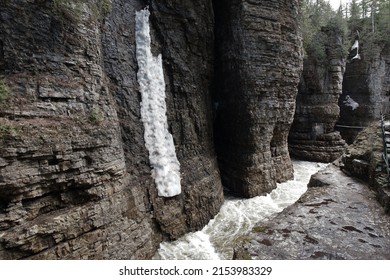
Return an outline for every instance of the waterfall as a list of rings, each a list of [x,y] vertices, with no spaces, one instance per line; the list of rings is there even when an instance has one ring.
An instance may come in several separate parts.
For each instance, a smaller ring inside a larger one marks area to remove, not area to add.
[[[168,125],[166,113],[165,90],[165,84],[163,71],[161,54],[156,57],[153,56],[151,50],[151,41],[149,23],[149,17],[150,13],[147,8],[136,13],[136,28],[135,32],[136,42],[136,56],[139,69],[137,73],[137,78],[142,97],[141,108],[141,116],[145,131],[144,134],[145,144],[149,154],[149,158],[152,169],[152,175],[155,181],[158,191],[159,196],[171,197],[181,193],[180,176],[180,164],[176,156],[175,148],[172,136],[168,130]]]

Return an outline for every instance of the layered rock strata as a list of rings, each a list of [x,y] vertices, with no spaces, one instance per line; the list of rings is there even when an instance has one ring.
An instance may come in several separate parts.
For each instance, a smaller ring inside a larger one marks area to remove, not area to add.
[[[40,1],[13,0],[0,2],[0,259],[146,259],[152,257],[161,241],[175,239],[187,232],[200,229],[218,212],[223,200],[221,177],[231,189],[244,196],[254,196],[271,190],[277,183],[292,176],[292,169],[287,147],[287,136],[294,112],[296,92],[302,61],[298,22],[299,1],[234,1],[184,0]],[[145,143],[140,103],[142,99],[139,87],[135,35],[135,13],[149,5],[150,25],[153,57],[161,53],[166,95],[167,129],[172,136],[177,158],[180,164],[181,193],[169,198],[158,195]],[[218,137],[213,142],[213,124]],[[218,148],[220,159],[218,163],[214,147]],[[218,26],[214,29],[214,10]],[[214,48],[214,30],[218,43]],[[214,50],[221,55],[214,60]],[[212,89],[216,92],[212,102]]]
[[[215,113],[215,142],[223,184],[237,194],[244,197],[251,197],[266,193],[276,187],[276,183],[291,178],[293,171],[287,146],[287,138],[294,112],[299,76],[302,65],[301,40],[297,30],[298,23],[299,1],[257,1],[230,0],[226,1],[213,1],[216,21],[216,65],[215,93],[213,101]]]
[[[152,257],[161,240],[178,237],[186,232],[200,228],[217,213],[224,200],[212,140],[210,91],[212,76],[213,14],[210,1],[184,1],[178,6],[171,1],[151,1],[150,8],[152,12],[154,51],[162,53],[166,75],[169,130],[172,132],[181,169],[182,194],[171,198],[159,197],[153,180],[143,137],[143,127],[140,118],[140,98],[136,76],[137,66],[135,54],[134,21],[135,11],[145,8],[146,2],[114,0],[111,6],[102,6],[100,1],[71,2],[25,1],[9,1],[1,3],[0,16],[0,73],[10,95],[1,110],[0,196],[0,259],[7,259],[109,259],[140,259]]]
[[[338,105],[339,98],[342,93],[342,87],[345,62],[342,49],[343,44],[342,37],[330,29],[323,28],[321,32],[326,39],[325,45],[326,63],[320,64],[309,54],[305,57],[302,76],[300,82],[294,119],[289,136],[289,148],[291,156],[305,160],[323,162],[330,162],[341,156],[345,148],[345,142],[341,137],[335,125],[339,118],[340,113],[340,109]]]
[[[390,235],[388,230],[390,221],[388,215],[390,207],[390,190],[382,156],[383,150],[382,131],[380,122],[374,122],[357,136],[353,144],[348,146],[343,157],[312,176],[308,185],[308,189],[297,202],[285,209],[276,216],[257,224],[249,235],[242,237],[243,242],[235,248],[235,259],[242,259],[390,259],[389,248]]]

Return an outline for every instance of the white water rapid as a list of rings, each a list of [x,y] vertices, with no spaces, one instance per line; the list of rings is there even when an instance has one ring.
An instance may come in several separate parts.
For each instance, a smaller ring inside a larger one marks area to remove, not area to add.
[[[236,241],[245,234],[249,232],[255,224],[282,211],[283,209],[297,201],[302,194],[306,191],[311,175],[323,168],[328,164],[299,161],[293,161],[294,167],[294,180],[279,184],[277,188],[267,195],[248,199],[241,199],[230,197],[225,197],[225,202],[221,208],[220,212],[200,231],[190,233],[175,241],[171,242],[163,242],[155,256],[154,259],[181,260],[185,259],[190,260],[200,260],[231,259],[233,255],[233,247]]]

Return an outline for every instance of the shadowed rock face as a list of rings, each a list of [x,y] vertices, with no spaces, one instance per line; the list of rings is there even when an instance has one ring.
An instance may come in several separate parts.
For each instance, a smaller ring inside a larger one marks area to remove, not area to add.
[[[230,0],[226,1],[213,1],[216,21],[216,73],[214,102],[215,116],[215,140],[218,159],[224,185],[240,196],[251,197],[266,193],[275,188],[277,181],[283,181],[292,177],[293,172],[287,146],[287,138],[295,108],[296,88],[299,81],[299,73],[302,65],[301,41],[297,32],[299,1],[253,1]]]
[[[241,195],[254,196],[271,190],[277,182],[293,176],[286,143],[294,109],[297,84],[301,67],[300,38],[297,33],[298,1],[215,1],[218,45],[214,48],[214,18],[212,0],[157,1],[113,0],[111,8],[101,7],[101,1],[76,1],[70,6],[64,2],[11,0],[0,3],[0,78],[8,87],[9,97],[0,109],[0,259],[151,259],[162,240],[175,239],[187,232],[200,229],[218,212],[223,200],[221,178],[213,146],[218,147],[225,183]],[[168,128],[173,137],[177,157],[180,163],[182,194],[170,198],[158,197],[145,145],[140,110],[141,98],[136,77],[138,68],[135,53],[135,12],[143,8],[149,4],[153,54],[162,54],[165,77]],[[217,109],[213,117],[211,94],[214,79],[216,92],[214,103]],[[217,128],[217,141],[213,142],[213,121]],[[214,49],[221,55],[214,61]],[[217,78],[212,74],[216,68]]]
[[[341,137],[339,132],[335,130],[335,125],[339,118],[340,113],[340,109],[338,105],[339,98],[342,93],[342,86],[345,63],[343,56],[342,46],[343,42],[341,37],[330,30],[324,29],[321,31],[326,37],[327,66],[321,66],[309,55],[305,58],[302,77],[300,82],[294,119],[289,136],[289,148],[291,156],[304,160],[324,162],[330,162],[341,156],[345,148],[345,142]]]

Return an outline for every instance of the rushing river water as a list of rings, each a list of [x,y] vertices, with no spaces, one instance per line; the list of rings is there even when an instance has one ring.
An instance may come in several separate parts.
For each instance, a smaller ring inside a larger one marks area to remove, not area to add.
[[[294,161],[294,180],[279,184],[277,188],[267,195],[248,199],[242,199],[231,197],[225,197],[225,202],[221,208],[220,212],[200,231],[190,233],[175,241],[171,242],[163,242],[154,259],[173,259],[177,260],[184,259],[231,259],[233,254],[233,247],[237,240],[253,228],[255,224],[280,212],[285,208],[295,202],[306,191],[308,183],[312,174],[325,167],[326,164],[301,161]]]

